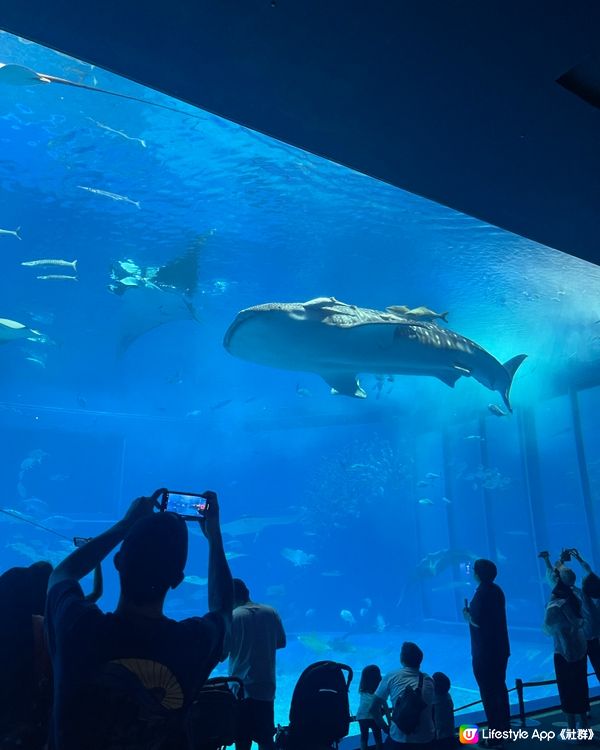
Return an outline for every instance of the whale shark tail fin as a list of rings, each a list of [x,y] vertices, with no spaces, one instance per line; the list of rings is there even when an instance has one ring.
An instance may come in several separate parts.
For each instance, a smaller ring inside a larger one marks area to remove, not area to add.
[[[528,355],[522,354],[514,357],[504,363],[503,366],[507,377],[505,386],[500,388],[499,391],[508,410],[512,413],[512,409],[509,398],[513,379],[517,370]]]

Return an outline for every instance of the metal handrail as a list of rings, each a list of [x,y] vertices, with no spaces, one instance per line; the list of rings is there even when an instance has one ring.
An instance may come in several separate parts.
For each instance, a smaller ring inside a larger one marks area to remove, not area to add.
[[[515,687],[509,689],[508,693],[517,691],[519,711],[519,718],[522,724],[525,725],[526,713],[524,697],[524,688],[537,687],[557,684],[557,679],[551,680],[525,682],[518,677],[515,681]],[[482,700],[480,698],[479,700],[466,704],[455,709],[455,714],[477,705],[482,704]],[[587,677],[593,676],[595,672],[587,672]]]

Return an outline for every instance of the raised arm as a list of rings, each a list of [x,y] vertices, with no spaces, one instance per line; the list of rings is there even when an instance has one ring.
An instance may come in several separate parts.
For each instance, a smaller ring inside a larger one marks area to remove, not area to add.
[[[85,601],[92,603],[96,603],[102,597],[103,591],[103,576],[101,563],[94,568],[93,583],[93,589],[89,594],[85,596]]]
[[[152,513],[156,500],[163,490],[159,490],[150,497],[142,497],[134,500],[124,517],[104,532],[93,538],[83,545],[75,550],[56,566],[49,579],[48,590],[64,580],[72,580],[79,581],[93,571],[102,561],[124,538],[131,526],[139,519]]]
[[[572,555],[579,563],[584,570],[588,574],[592,572],[592,568],[582,557],[577,549],[570,550]]]
[[[209,549],[208,572],[208,603],[210,612],[219,612],[223,617],[225,624],[226,632],[225,643],[228,645],[232,619],[233,601],[233,586],[231,572],[225,556],[220,526],[220,519],[218,499],[215,492],[207,491],[202,495],[209,503],[204,517],[199,522],[202,531],[208,541]]]

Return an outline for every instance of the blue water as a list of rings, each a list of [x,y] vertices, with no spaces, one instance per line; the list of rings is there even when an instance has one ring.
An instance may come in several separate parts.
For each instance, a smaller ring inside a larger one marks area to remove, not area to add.
[[[396,667],[400,643],[408,637],[423,646],[426,671],[445,670],[453,680],[456,706],[477,699],[461,606],[473,590],[470,562],[475,555],[496,558],[507,599],[512,641],[510,680],[552,678],[551,648],[540,627],[546,595],[537,554],[543,540],[556,556],[563,546],[575,546],[594,564],[584,499],[596,513],[600,499],[600,387],[565,393],[565,379],[600,381],[600,269],[224,121],[108,73],[4,33],[0,35],[0,60],[145,100],[147,105],[57,84],[0,87],[0,229],[19,230],[22,238],[0,234],[0,315],[43,333],[43,340],[7,342],[0,350],[0,482],[3,506],[56,531],[57,535],[2,514],[0,569],[42,558],[58,561],[71,549],[70,537],[92,535],[120,516],[132,498],[161,486],[219,492],[224,525],[252,516],[250,533],[231,526],[225,536],[233,573],[247,581],[253,597],[279,608],[289,635],[289,646],[279,656],[277,718],[285,722],[293,684],[306,664],[324,657],[346,661],[357,671],[373,661],[384,670]],[[270,369],[232,358],[222,347],[223,334],[239,310],[262,302],[307,300],[321,295],[376,309],[403,304],[449,312],[449,327],[479,343],[501,361],[521,353],[529,355],[514,379],[512,416],[496,417],[487,408],[502,401],[478,382],[462,377],[454,390],[434,379],[402,376],[383,382],[361,373],[366,401],[333,396],[318,376]],[[195,321],[182,316],[141,335],[123,353],[118,343],[138,325],[141,312],[107,290],[112,264],[129,258],[140,266],[160,266],[200,246]],[[168,614],[178,618],[206,611],[206,588],[185,582],[168,600]],[[25,267],[20,263],[43,258],[78,260],[77,281],[35,278],[70,269]],[[197,534],[192,540],[187,575],[206,577],[206,547]],[[435,575],[423,575],[426,555],[450,548],[453,562]],[[115,605],[118,581],[108,560],[103,608]],[[577,454],[572,399],[579,407],[582,440]],[[80,187],[126,196],[130,201],[117,200]],[[175,106],[180,115],[151,105]]]

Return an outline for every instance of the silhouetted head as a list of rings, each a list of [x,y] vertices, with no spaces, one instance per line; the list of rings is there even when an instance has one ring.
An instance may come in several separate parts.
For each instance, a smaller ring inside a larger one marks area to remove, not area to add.
[[[447,675],[441,672],[434,672],[432,677],[434,684],[434,690],[436,695],[444,695],[449,693],[451,686],[450,680]]]
[[[576,580],[576,573],[571,568],[563,567],[561,565],[559,572],[561,581],[566,585],[570,587],[574,587]]]
[[[585,576],[582,582],[582,590],[584,595],[591,598],[598,598],[600,594],[600,579],[597,574],[591,572]]]
[[[250,601],[250,594],[247,586],[244,581],[238,578],[233,578],[233,604],[234,608],[244,605]]]
[[[477,559],[474,563],[473,570],[475,575],[481,583],[492,583],[495,579],[497,575],[497,567],[493,561],[485,559]]]
[[[400,656],[401,665],[413,669],[419,669],[424,656],[422,651],[414,642],[404,642],[401,649]]]
[[[183,580],[188,548],[188,533],[185,521],[175,513],[166,512],[154,514],[138,520],[127,533],[119,551],[115,556],[115,566],[119,573],[122,595],[137,605],[143,605],[162,601],[170,588],[176,588]]]
[[[377,665],[368,665],[363,670],[361,676],[359,687],[359,692],[371,693],[371,694],[375,692],[381,681],[382,677],[380,669]]]

